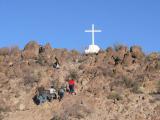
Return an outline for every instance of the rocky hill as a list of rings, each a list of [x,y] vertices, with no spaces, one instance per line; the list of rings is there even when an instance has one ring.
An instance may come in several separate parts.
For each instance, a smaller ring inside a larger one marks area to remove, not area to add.
[[[1,48],[0,51],[0,120],[160,120],[159,112],[160,113],[160,53],[153,53],[149,55],[144,54],[140,47],[134,46],[130,48],[120,45],[113,48],[108,48],[104,51],[102,51],[97,55],[84,55],[74,50],[68,51],[65,49],[54,49],[48,44],[41,46],[37,43],[32,41],[25,46],[24,50],[20,50],[16,47],[10,48]],[[36,105],[32,99],[38,87],[43,86],[47,89],[53,84],[56,85],[56,89],[65,84],[68,79],[73,76],[76,78],[76,87],[77,95],[70,95],[66,93],[62,101],[55,100],[51,102],[46,102],[41,105]],[[61,65],[59,70],[52,67],[55,61],[55,57],[58,58]]]

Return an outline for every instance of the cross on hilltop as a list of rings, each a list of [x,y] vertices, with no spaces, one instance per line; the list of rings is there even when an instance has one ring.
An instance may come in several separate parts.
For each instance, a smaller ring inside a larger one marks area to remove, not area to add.
[[[94,24],[92,24],[92,29],[90,30],[85,30],[85,32],[91,32],[92,34],[92,45],[96,44],[95,43],[94,40],[95,42],[95,33],[98,32],[103,32],[100,30],[96,30],[94,26]]]
[[[85,32],[91,32],[92,34],[92,43],[93,44],[89,45],[89,48],[85,50],[86,55],[87,54],[98,53],[100,49],[99,46],[95,45],[95,33],[98,32],[103,32],[100,30],[96,30],[94,26],[94,24],[92,24],[92,29],[90,30],[85,30]]]

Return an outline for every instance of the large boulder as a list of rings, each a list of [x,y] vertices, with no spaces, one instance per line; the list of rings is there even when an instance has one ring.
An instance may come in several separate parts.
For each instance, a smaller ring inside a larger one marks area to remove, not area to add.
[[[25,59],[36,59],[38,57],[39,53],[39,47],[38,43],[34,41],[30,41],[25,47],[22,53],[22,57]]]
[[[133,58],[142,59],[144,57],[144,53],[142,51],[141,47],[137,46],[132,46],[130,49],[131,54]]]

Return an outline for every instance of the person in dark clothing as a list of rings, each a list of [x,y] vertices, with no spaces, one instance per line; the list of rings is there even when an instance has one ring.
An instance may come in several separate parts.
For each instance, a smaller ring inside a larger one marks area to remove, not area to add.
[[[45,49],[41,44],[39,48],[39,53],[41,53],[45,51]]]
[[[57,69],[61,68],[60,67],[60,64],[58,59],[59,58],[55,57],[56,62],[53,64],[53,67]]]
[[[65,90],[62,86],[58,92],[59,98],[59,102],[63,99],[65,92]]]

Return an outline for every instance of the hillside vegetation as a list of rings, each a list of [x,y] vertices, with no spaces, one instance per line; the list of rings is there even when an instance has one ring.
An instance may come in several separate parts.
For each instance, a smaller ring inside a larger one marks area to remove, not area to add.
[[[65,49],[54,49],[48,44],[41,46],[37,43],[31,40],[21,51],[18,47],[8,48],[1,48],[0,53],[0,120],[160,120],[159,112],[160,114],[160,54],[155,52],[149,55],[144,54],[140,47],[136,46],[128,47],[119,45],[112,48],[110,47],[96,55],[84,55],[75,50],[69,51]],[[43,86],[47,89],[53,84],[56,85],[56,89],[57,89],[66,84],[67,80],[73,76],[75,77],[77,95],[70,95],[66,93],[64,98],[60,103],[57,99],[51,102],[45,102],[44,104],[37,106],[32,99],[38,87]],[[55,61],[55,57],[58,58],[61,65],[59,70],[52,67]]]

